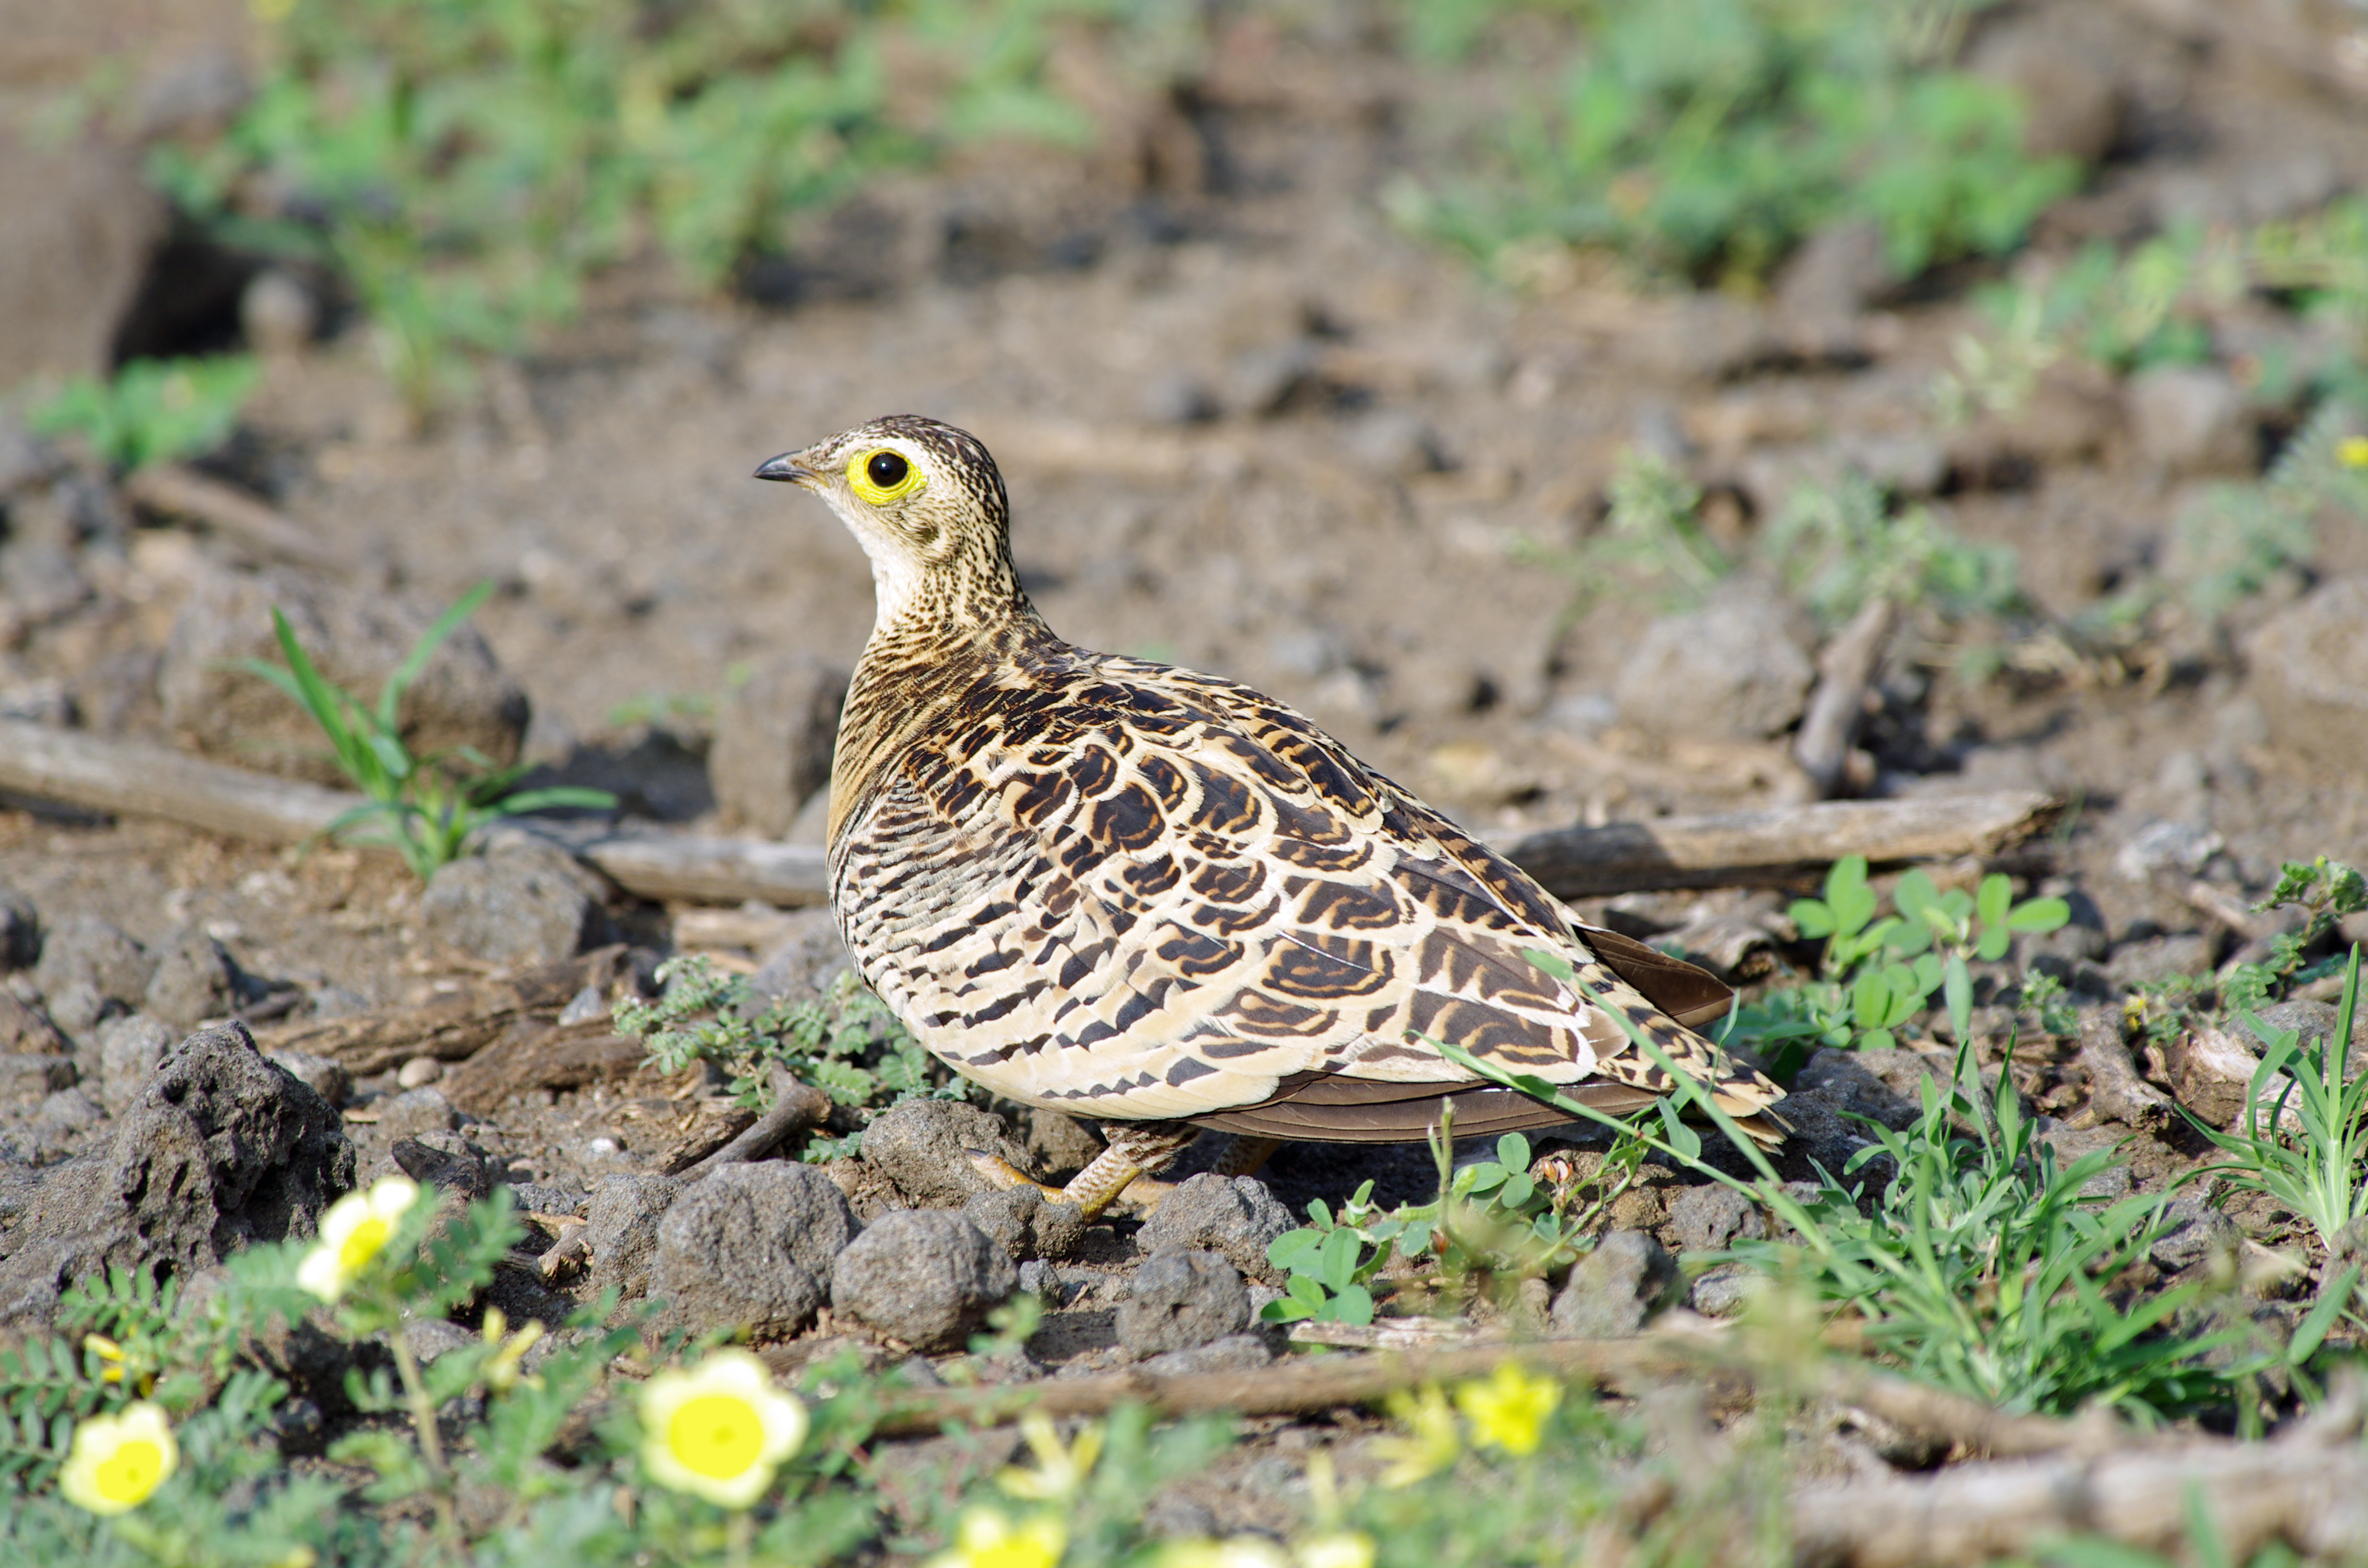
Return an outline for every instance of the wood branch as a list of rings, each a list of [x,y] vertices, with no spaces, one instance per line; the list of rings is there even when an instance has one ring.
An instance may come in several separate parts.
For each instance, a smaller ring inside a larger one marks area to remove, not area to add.
[[[450,1062],[472,1058],[530,1015],[559,1012],[586,984],[608,994],[623,977],[632,962],[623,945],[611,945],[558,963],[538,966],[510,976],[486,978],[416,1006],[385,1008],[339,1018],[302,1020],[253,1030],[263,1050],[298,1051],[336,1059],[359,1076],[384,1071],[421,1054]],[[632,1047],[636,1062],[643,1051],[637,1044]]]
[[[2192,1554],[2188,1499],[2198,1501],[2220,1540],[2222,1561],[2243,1562],[2275,1540],[2317,1560],[2355,1561],[2368,1551],[2368,1455],[2356,1441],[2360,1412],[2356,1380],[2324,1410],[2277,1442],[2236,1443],[2214,1439],[2089,1453],[2034,1462],[1964,1465],[1936,1474],[1804,1488],[1792,1498],[1795,1562],[1821,1568],[1952,1568],[2019,1556],[2048,1538],[2087,1533],[2183,1559]]]
[[[2046,829],[2059,808],[2050,798],[2029,791],[1886,801],[1824,802],[1773,810],[1555,830],[1529,835],[1504,846],[1509,857],[1562,897],[1579,897],[1663,888],[1790,884],[1851,853],[1880,862],[1994,855]],[[291,845],[315,836],[362,798],[190,757],[161,745],[0,719],[0,791],[110,813],[153,816],[239,837]],[[825,853],[819,846],[621,829],[596,823],[536,821],[501,824],[492,835],[529,834],[563,846],[638,897],[732,903],[752,899],[785,907],[820,903],[829,894]]]
[[[1872,599],[1825,649],[1818,661],[1820,678],[1795,737],[1793,756],[1822,797],[1830,797],[1839,790],[1865,706],[1867,694],[1896,622],[1896,612],[1887,598]]]
[[[2177,1118],[2172,1100],[2139,1077],[2129,1049],[2123,1038],[2118,1008],[2105,1007],[2094,1010],[2082,1020],[2077,1061],[2089,1076],[2089,1109],[2097,1119],[2118,1121],[2136,1129],[2167,1126]]]
[[[139,470],[126,479],[121,487],[124,497],[154,513],[194,519],[257,553],[319,569],[342,571],[353,564],[347,555],[248,493],[176,463],[159,463]]]
[[[688,1180],[698,1178],[723,1165],[760,1161],[796,1132],[822,1125],[829,1114],[830,1103],[824,1092],[797,1079],[777,1067],[771,1075],[777,1103],[759,1119],[722,1147],[667,1174]]]
[[[1667,888],[1787,884],[1853,854],[1878,863],[1994,855],[2047,830],[2061,808],[2051,798],[2035,792],[2011,791],[1979,795],[1872,801],[1836,801],[1699,817],[1679,817],[1538,832],[1499,847],[1559,897],[1571,898]]]
[[[1098,1415],[1128,1403],[1170,1416],[1224,1410],[1245,1415],[1291,1414],[1361,1403],[1417,1384],[1483,1376],[1508,1359],[1538,1370],[1585,1377],[1621,1392],[1640,1391],[1673,1379],[1730,1381],[1748,1388],[1756,1373],[1720,1335],[1690,1327],[1632,1339],[1554,1339],[1452,1348],[1337,1355],[1249,1371],[1163,1377],[1127,1372],[977,1389],[928,1391],[890,1407],[879,1430],[891,1435],[933,1431],[949,1422],[1001,1425],[1034,1410],[1053,1417]],[[1910,1433],[1991,1454],[2022,1456],[2081,1451],[2130,1438],[2109,1423],[2078,1423],[1998,1412],[1973,1401],[1868,1369],[1856,1362],[1838,1361],[1809,1371],[1788,1366],[1782,1374],[1793,1387],[1806,1380],[1823,1396],[1859,1406]]]

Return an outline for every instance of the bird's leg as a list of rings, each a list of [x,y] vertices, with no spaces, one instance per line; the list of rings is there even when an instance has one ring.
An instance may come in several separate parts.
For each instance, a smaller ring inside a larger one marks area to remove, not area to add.
[[[1001,1189],[1025,1186],[1035,1187],[1047,1200],[1075,1205],[1088,1221],[1099,1217],[1144,1176],[1166,1167],[1201,1131],[1184,1123],[1105,1123],[1099,1124],[1107,1147],[1062,1188],[1048,1187],[999,1158],[977,1150],[966,1151],[973,1167]],[[1164,1184],[1144,1182],[1140,1187],[1157,1188],[1156,1193],[1134,1192],[1137,1208],[1154,1208],[1167,1189]]]
[[[1238,1134],[1213,1167],[1214,1173],[1227,1177],[1256,1175],[1281,1145],[1283,1140]]]

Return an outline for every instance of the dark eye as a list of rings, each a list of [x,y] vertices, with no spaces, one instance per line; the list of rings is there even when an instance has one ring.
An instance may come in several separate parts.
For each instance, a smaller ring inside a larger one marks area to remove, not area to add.
[[[894,451],[883,450],[874,454],[866,464],[867,475],[874,485],[883,490],[892,490],[904,481],[907,474],[909,466],[906,459]]]

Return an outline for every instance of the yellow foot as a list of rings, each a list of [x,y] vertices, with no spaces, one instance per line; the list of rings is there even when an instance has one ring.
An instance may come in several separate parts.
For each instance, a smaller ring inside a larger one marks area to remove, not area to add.
[[[1049,1201],[1066,1201],[1062,1189],[1050,1187],[1038,1181],[998,1156],[981,1150],[966,1149],[964,1153],[973,1169],[996,1188],[1006,1190],[1020,1187],[1033,1188]]]

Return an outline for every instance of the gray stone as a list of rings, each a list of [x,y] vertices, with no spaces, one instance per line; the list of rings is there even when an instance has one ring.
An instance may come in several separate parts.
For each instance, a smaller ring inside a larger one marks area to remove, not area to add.
[[[145,1014],[136,1013],[111,1020],[100,1028],[97,1040],[100,1064],[99,1088],[103,1102],[111,1112],[120,1114],[138,1096],[171,1050],[176,1039],[162,1022]]]
[[[1693,1281],[1688,1298],[1692,1310],[1709,1318],[1727,1318],[1740,1315],[1749,1303],[1756,1278],[1751,1270],[1742,1265],[1728,1265],[1707,1271]]]
[[[921,1352],[962,1349],[971,1335],[984,1328],[988,1312],[1018,1290],[1017,1269],[1001,1249],[962,1215],[937,1210],[901,1210],[881,1216],[839,1256],[832,1276],[830,1296],[834,1311]]]
[[[206,756],[325,784],[346,783],[327,756],[320,733],[296,703],[239,666],[245,658],[281,663],[271,618],[275,607],[286,616],[297,638],[329,681],[372,700],[440,611],[379,591],[288,570],[250,574],[211,569],[199,574],[171,628],[157,676],[165,725],[183,744]],[[416,756],[473,746],[498,766],[515,762],[530,711],[524,690],[501,669],[480,632],[465,624],[446,639],[404,695],[400,712],[401,737]]]
[[[42,1009],[4,989],[0,989],[0,1054],[71,1054],[73,1047]]]
[[[136,298],[153,253],[170,227],[170,207],[141,174],[138,153],[129,148],[105,147],[82,137],[53,147],[13,129],[0,135],[0,209],[12,216],[0,229],[0,387],[18,387],[37,377],[107,376],[110,371],[116,337]]]
[[[31,900],[15,888],[0,887],[0,970],[13,971],[32,967],[39,960],[42,943],[39,915]]]
[[[724,1166],[684,1189],[659,1221],[648,1294],[668,1303],[662,1325],[699,1332],[728,1327],[777,1335],[803,1329],[824,1302],[835,1259],[857,1235],[857,1220],[837,1187],[815,1167],[799,1163],[778,1161]]]
[[[72,917],[48,933],[33,976],[48,1004],[51,1017],[67,1035],[79,1037],[88,1032],[109,1012],[130,1011],[142,1000],[155,970],[155,960],[131,937],[106,920],[85,915]]]
[[[2181,975],[2209,976],[2216,961],[2217,943],[2214,937],[2203,932],[2158,936],[2117,946],[2105,966],[2106,976],[2118,992],[2130,992]]]
[[[830,909],[821,907],[791,913],[789,932],[762,955],[757,971],[748,978],[752,994],[767,1002],[797,1002],[815,997],[837,973],[852,966]]]
[[[399,1095],[381,1104],[376,1126],[379,1136],[390,1143],[406,1138],[418,1138],[431,1132],[453,1131],[460,1124],[459,1113],[442,1089],[433,1086],[426,1086]]]
[[[1136,413],[1146,423],[1156,426],[1188,426],[1208,423],[1222,415],[1222,406],[1204,381],[1185,371],[1172,369],[1146,376],[1136,397]]]
[[[1677,1246],[1687,1252],[1720,1251],[1736,1239],[1758,1240],[1767,1236],[1766,1223],[1759,1210],[1744,1195],[1721,1184],[1689,1187],[1670,1203],[1668,1230]]]
[[[1283,412],[1316,381],[1321,357],[1315,345],[1303,337],[1270,342],[1244,350],[1227,367],[1221,401],[1231,411],[1254,416],[1270,416]]]
[[[2172,1202],[2167,1217],[2176,1222],[2150,1245],[2148,1256],[2157,1266],[2169,1270],[2184,1270],[2217,1254],[2235,1254],[2244,1241],[2241,1231],[2227,1215],[2211,1207],[2201,1195],[2190,1193]]]
[[[592,1191],[586,1211],[586,1243],[592,1256],[589,1283],[595,1292],[613,1287],[627,1300],[646,1295],[662,1219],[683,1188],[681,1181],[657,1175],[623,1174],[601,1177]]]
[[[707,762],[716,805],[728,824],[752,828],[775,839],[788,833],[803,804],[828,783],[838,718],[849,678],[846,668],[812,654],[784,653],[756,665],[747,679],[727,690],[715,714],[715,736]]]
[[[1783,611],[1759,589],[1745,585],[1722,591],[1701,609],[1660,618],[1646,627],[1615,677],[1613,696],[1623,722],[1646,734],[1760,740],[1780,733],[1799,718],[1815,675],[1814,665],[1794,639]]]
[[[1212,1251],[1220,1254],[1247,1278],[1279,1284],[1280,1275],[1268,1259],[1267,1249],[1275,1239],[1294,1227],[1293,1219],[1263,1183],[1252,1177],[1201,1173],[1175,1187],[1137,1235],[1137,1245],[1146,1256],[1167,1252]]]
[[[342,1108],[350,1097],[352,1091],[352,1074],[346,1065],[332,1059],[302,1051],[278,1051],[268,1053],[269,1059],[302,1081],[332,1107]]]
[[[2269,619],[2245,643],[2252,688],[2277,746],[2346,778],[2368,774],[2368,574],[2330,579]]]
[[[318,334],[322,308],[313,290],[288,271],[268,267],[256,274],[243,292],[240,302],[241,325],[248,341],[256,353],[268,357],[296,354],[309,347]]]
[[[2291,1030],[2296,1034],[2299,1046],[2305,1051],[2322,1048],[2334,1035],[2340,1018],[2340,1008],[2332,1003],[2305,1000],[2291,1000],[2266,1006],[2253,1016],[2271,1034]],[[2368,1009],[2362,1009],[2354,1023],[2342,1071],[2347,1082],[2368,1069],[2368,1051],[2362,1049],[2368,1041]],[[2249,1044],[2260,1038],[2240,1023],[2244,1037]]]
[[[1001,1120],[975,1106],[951,1100],[915,1100],[892,1108],[872,1119],[863,1131],[863,1160],[917,1208],[960,1209],[976,1195],[1001,1190],[973,1168],[965,1152],[973,1149],[993,1154],[1023,1170],[1027,1168],[1028,1152],[1013,1140]]]
[[[2134,831],[2114,856],[2115,869],[2128,881],[2143,882],[2168,872],[2192,876],[2198,872],[2225,846],[2221,835],[2196,822],[2152,821]]]
[[[1630,1230],[1604,1233],[1594,1249],[1574,1265],[1568,1278],[1552,1304],[1548,1317],[1556,1333],[1581,1337],[1619,1337],[1640,1334],[1652,1318],[1679,1299],[1685,1287],[1675,1257],[1649,1235]]]
[[[436,871],[420,901],[421,920],[428,933],[441,942],[497,964],[525,965],[558,962],[598,943],[606,937],[605,890],[599,879],[564,850],[530,839],[501,841],[486,854],[451,861]]]
[[[142,1009],[176,1031],[189,1030],[207,1021],[228,1017],[256,990],[220,942],[200,929],[182,929],[156,952],[155,971],[145,992]]]
[[[444,1063],[433,1055],[419,1055],[405,1061],[398,1071],[396,1080],[399,1086],[406,1090],[425,1086],[438,1082],[444,1074]]]
[[[2158,365],[2135,371],[2126,381],[2123,393],[2125,419],[2136,450],[2142,459],[2170,472],[2187,473],[2249,472],[2259,465],[2258,443],[2242,389],[2226,370],[2208,365]]]
[[[962,1212],[1018,1262],[1074,1256],[1089,1226],[1076,1205],[1050,1202],[1033,1187],[1020,1187],[974,1195],[965,1204]]]
[[[124,1115],[108,1148],[54,1167],[29,1194],[0,1272],[0,1322],[26,1324],[46,1320],[64,1282],[115,1266],[154,1265],[182,1275],[210,1267],[247,1245],[313,1234],[323,1210],[354,1184],[356,1156],[334,1110],[308,1087],[262,1056],[243,1026],[233,1024],[192,1035],[175,1049]]]
[[[1248,1298],[1242,1275],[1223,1255],[1212,1252],[1162,1252],[1150,1256],[1133,1274],[1127,1299],[1119,1306],[1114,1319],[1118,1342],[1140,1358],[1193,1348],[1245,1331],[1249,1324]]]
[[[503,1183],[510,1187],[517,1209],[523,1213],[531,1213],[564,1219],[585,1219],[588,1211],[589,1199],[587,1194],[570,1188],[558,1187],[529,1181],[513,1181]]]
[[[1232,1335],[1202,1345],[1157,1354],[1144,1360],[1134,1369],[1140,1373],[1158,1377],[1188,1376],[1219,1372],[1254,1371],[1272,1364],[1275,1353],[1267,1336],[1254,1332]]]
[[[77,1083],[78,1072],[74,1057],[61,1056],[13,1054],[0,1057],[0,1101],[22,1102],[40,1098]]]
[[[1777,275],[1774,294],[1779,308],[1813,324],[1827,325],[1850,322],[1864,312],[1894,282],[1880,225],[1870,220],[1847,220],[1819,230],[1795,250]]]

